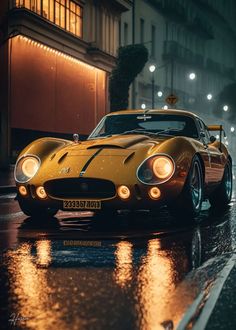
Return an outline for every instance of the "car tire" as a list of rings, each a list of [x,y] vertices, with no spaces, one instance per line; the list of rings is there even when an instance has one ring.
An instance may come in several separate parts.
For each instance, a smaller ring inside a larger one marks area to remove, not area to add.
[[[216,189],[209,197],[209,201],[212,207],[216,208],[217,209],[224,209],[230,203],[232,195],[232,180],[233,182],[232,173],[232,165],[230,161],[228,160],[225,166],[224,172],[222,180],[220,184]]]
[[[24,214],[33,218],[51,217],[55,216],[58,211],[58,209],[51,208],[47,207],[34,206],[30,203],[27,202],[18,197],[18,202],[21,209]]]
[[[180,195],[176,200],[170,207],[172,214],[176,215],[184,221],[184,222],[194,220],[200,213],[203,200],[203,175],[202,166],[198,156],[194,156],[190,168],[184,187]]]

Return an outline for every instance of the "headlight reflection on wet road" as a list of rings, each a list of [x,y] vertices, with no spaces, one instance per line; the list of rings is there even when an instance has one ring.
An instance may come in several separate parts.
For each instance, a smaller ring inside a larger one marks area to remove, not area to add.
[[[122,288],[126,286],[132,279],[133,270],[132,265],[132,244],[126,241],[122,241],[117,244],[115,255],[116,259],[116,264],[115,268],[114,273],[115,282]]]
[[[138,274],[137,293],[137,297],[139,302],[138,307],[138,315],[141,316],[140,321],[140,329],[163,329],[160,322],[163,321],[163,315],[165,307],[175,286],[174,277],[174,270],[172,262],[165,251],[161,251],[159,241],[155,239],[148,242],[147,253],[142,259]]]
[[[67,329],[62,318],[61,311],[53,303],[51,299],[52,289],[49,287],[47,279],[47,269],[42,269],[38,268],[36,258],[32,254],[32,244],[24,243],[16,250],[10,252],[9,268],[11,287],[15,303],[13,317],[16,317],[16,327],[18,322],[23,326],[30,329],[50,329],[55,323],[62,329]],[[37,249],[39,253],[38,260],[45,265],[45,261],[50,259],[50,255],[48,253],[50,250],[50,241],[45,242],[43,241],[37,241]]]
[[[3,255],[3,267],[0,267],[0,274],[5,281],[1,281],[0,300],[4,305],[2,318],[6,310],[18,317],[15,329],[45,330],[55,328],[59,330],[70,329],[90,330],[111,329],[115,330],[126,329],[154,330],[163,329],[167,326],[176,328],[188,309],[199,294],[205,290],[205,285],[213,280],[216,274],[220,272],[235,245],[235,201],[233,200],[231,207],[222,214],[211,214],[207,209],[202,212],[203,221],[199,225],[182,227],[178,223],[169,227],[166,223],[166,213],[158,215],[158,219],[144,214],[138,215],[129,225],[125,223],[125,216],[119,216],[116,223],[109,226],[94,224],[92,216],[80,219],[78,215],[66,220],[59,215],[58,219],[50,219],[50,224],[44,228],[33,225],[31,219],[15,218],[1,222],[2,230],[2,243],[7,242]],[[5,329],[10,324],[7,313],[4,320]]]

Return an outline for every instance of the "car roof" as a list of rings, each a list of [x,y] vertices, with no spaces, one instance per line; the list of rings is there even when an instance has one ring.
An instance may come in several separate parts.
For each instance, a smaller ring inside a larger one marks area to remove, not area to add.
[[[108,116],[114,115],[118,115],[137,114],[144,114],[144,113],[148,115],[149,114],[165,114],[182,115],[189,116],[193,118],[198,118],[200,117],[191,112],[184,110],[170,109],[164,110],[166,109],[143,109],[145,110],[140,109],[136,109],[132,110],[133,109],[129,109],[127,110],[122,110],[114,112],[108,114]]]

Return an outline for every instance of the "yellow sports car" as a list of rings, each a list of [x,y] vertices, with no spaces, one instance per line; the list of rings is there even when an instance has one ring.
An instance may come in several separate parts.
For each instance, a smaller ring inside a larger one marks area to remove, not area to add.
[[[85,142],[80,141],[78,135],[74,134],[73,141],[55,138],[42,138],[33,142],[24,149],[19,156],[15,168],[15,179],[17,187],[19,204],[23,212],[29,216],[55,215],[58,210],[89,210],[99,213],[121,210],[156,209],[163,205],[169,206],[172,211],[186,215],[192,219],[200,212],[202,201],[207,198],[214,207],[224,207],[231,201],[232,187],[232,159],[222,141],[222,126],[216,125],[207,127],[199,117],[189,112],[180,110],[125,110],[106,115],[97,126]],[[220,140],[208,133],[212,131],[220,130]]]

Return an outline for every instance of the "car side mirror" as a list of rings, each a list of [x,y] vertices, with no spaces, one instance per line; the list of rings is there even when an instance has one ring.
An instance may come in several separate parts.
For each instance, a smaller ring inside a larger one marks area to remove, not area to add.
[[[210,142],[213,143],[216,141],[216,137],[214,136],[210,136]]]

